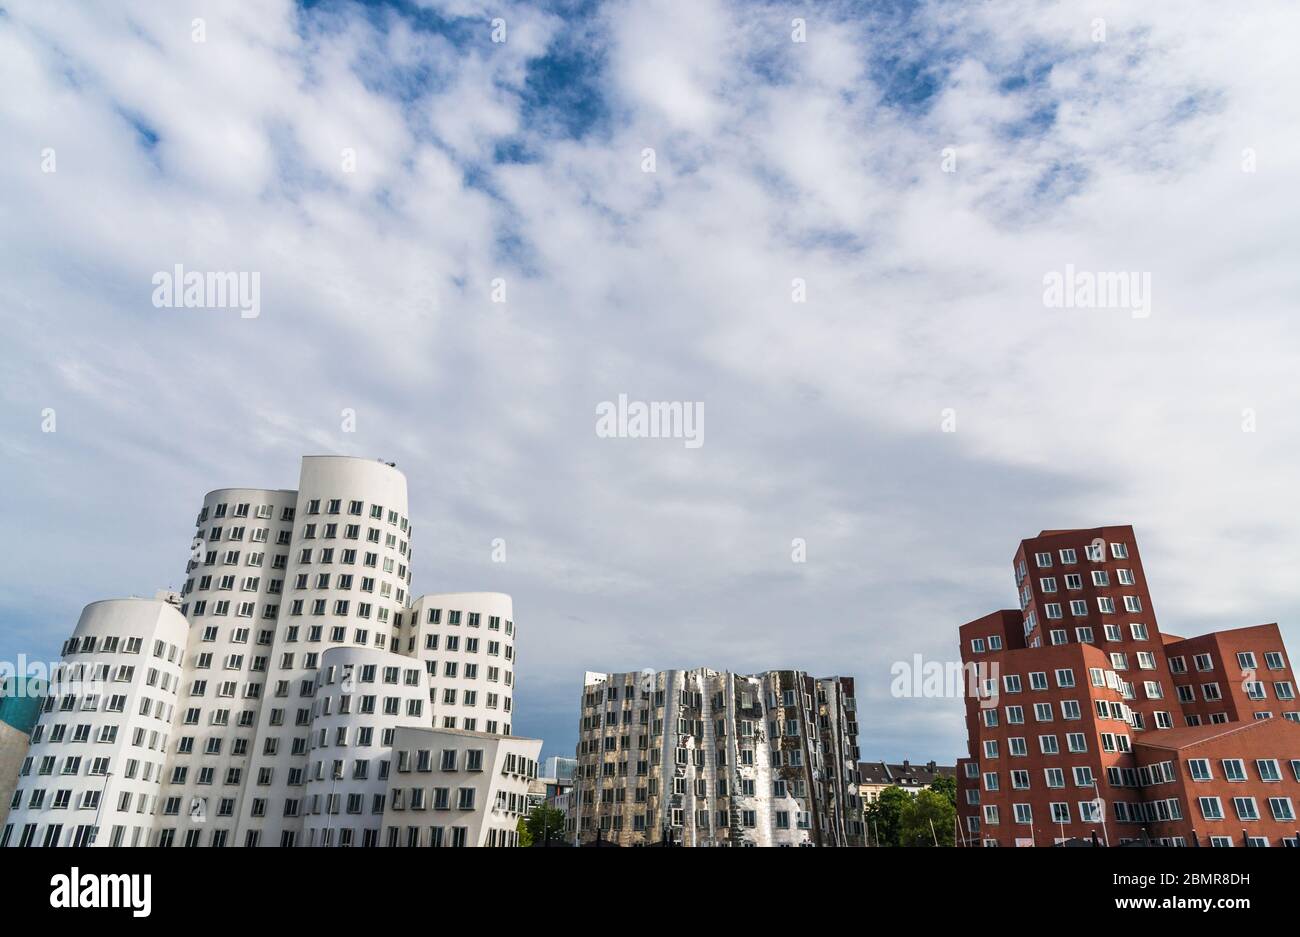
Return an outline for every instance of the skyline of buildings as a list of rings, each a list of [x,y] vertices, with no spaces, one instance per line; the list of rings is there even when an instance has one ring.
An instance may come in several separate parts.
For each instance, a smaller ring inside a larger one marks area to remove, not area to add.
[[[337,456],[306,456],[296,490],[217,488],[202,499],[180,591],[89,603],[63,647],[62,665],[39,705],[7,703],[31,735],[5,727],[0,778],[7,788],[0,846],[73,844],[223,846],[513,845],[519,819],[539,800],[565,807],[569,839],[635,845],[861,845],[863,808],[889,785],[915,793],[949,771],[936,763],[861,761],[855,678],[776,669],[750,675],[704,668],[585,675],[575,757],[553,755],[541,766],[542,741],[512,735],[517,633],[511,596],[498,593],[410,594],[413,526],[406,515],[406,478],[389,462]],[[1300,705],[1279,628],[1270,623],[1186,637],[1161,632],[1131,525],[1047,531],[1020,543],[1012,564],[1020,608],[999,610],[960,627],[964,675],[968,752],[957,762],[959,842],[1022,845],[1100,836],[1120,842],[1146,835],[1165,843],[1293,840],[1300,773]]]

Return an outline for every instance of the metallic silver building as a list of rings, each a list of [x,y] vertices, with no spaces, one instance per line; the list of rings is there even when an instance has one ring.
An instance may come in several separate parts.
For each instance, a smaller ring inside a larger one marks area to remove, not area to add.
[[[703,668],[691,670],[586,675],[573,794],[568,833],[579,844],[722,846],[863,846],[863,827],[859,794],[856,708],[851,677],[814,678],[800,671],[773,671],[747,676]]]

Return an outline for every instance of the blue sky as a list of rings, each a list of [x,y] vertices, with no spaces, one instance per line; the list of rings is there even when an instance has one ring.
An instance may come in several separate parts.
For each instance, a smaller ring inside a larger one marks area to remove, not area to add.
[[[953,761],[962,747],[961,701],[891,699],[894,661],[955,658],[958,625],[1015,601],[1009,562],[1019,539],[1045,528],[1134,523],[1163,629],[1182,634],[1276,620],[1297,643],[1297,437],[1295,203],[1300,177],[1293,5],[1197,3],[618,3],[330,2],[66,4],[17,0],[0,17],[0,287],[6,340],[0,345],[0,527],[11,550],[0,568],[0,659],[53,655],[86,602],[181,584],[194,512],[206,490],[230,485],[293,487],[302,453],[341,453],[396,460],[410,480],[417,592],[488,589],[512,593],[521,635],[516,731],[545,738],[548,755],[572,751],[583,671],[706,666],[744,671],[790,666],[858,679],[865,758]],[[262,314],[153,307],[151,276],[175,266],[260,273]],[[597,437],[595,406],[618,398],[704,402],[706,444]],[[1045,308],[1043,276],[1066,268],[1150,273],[1152,310]],[[807,541],[807,563],[791,563],[792,539]],[[342,409],[356,410],[356,433],[340,431]],[[507,563],[491,562],[493,539],[507,541]],[[44,409],[57,411],[57,432],[40,432]],[[494,280],[506,282],[508,302],[490,302]]]

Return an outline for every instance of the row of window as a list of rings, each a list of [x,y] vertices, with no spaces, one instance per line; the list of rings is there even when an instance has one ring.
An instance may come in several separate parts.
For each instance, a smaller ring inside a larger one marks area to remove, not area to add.
[[[1098,541],[1086,545],[1084,549],[1086,559],[1091,562],[1100,562],[1104,559],[1102,543]],[[1129,554],[1127,544],[1120,542],[1111,542],[1109,545],[1111,557],[1118,560],[1128,558]],[[1076,549],[1072,548],[1063,548],[1058,551],[1058,556],[1062,565],[1073,565],[1078,562]],[[1035,563],[1038,568],[1049,568],[1053,566],[1053,555],[1049,552],[1039,552],[1034,554]]]
[[[139,654],[143,647],[143,638],[136,636],[123,637],[116,635],[82,635],[69,638],[63,643],[62,656],[97,653],[112,654]],[[160,639],[154,641],[152,648],[152,656],[175,663],[180,648]]]
[[[1111,586],[1109,571],[1104,569],[1094,570],[1090,573],[1092,585],[1099,588],[1107,588]],[[1081,590],[1083,586],[1083,578],[1081,573],[1071,573],[1064,576],[1064,583],[1067,590],[1072,591]],[[1117,568],[1116,575],[1118,585],[1127,586],[1136,585],[1135,579],[1131,570],[1126,568]],[[1054,593],[1058,591],[1056,578],[1052,576],[1039,578],[1039,588],[1042,593]]]
[[[1112,597],[1098,595],[1095,599],[1098,612],[1105,614],[1116,614],[1116,606]],[[1121,596],[1123,601],[1124,611],[1132,613],[1142,613],[1142,604],[1139,597],[1130,595]],[[1077,599],[1069,602],[1071,615],[1078,617],[1087,617],[1089,613],[1087,600]],[[1044,614],[1047,619],[1056,620],[1063,618],[1062,604],[1054,602],[1044,603]],[[1135,640],[1147,640],[1143,626],[1143,637],[1139,638],[1135,637]]]
[[[438,608],[427,608],[425,615],[426,624],[438,625],[443,623],[443,610]],[[447,626],[461,626],[462,620],[462,610],[447,610],[446,621]],[[466,626],[470,628],[479,628],[481,621],[481,613],[475,612],[468,612],[463,617]],[[493,615],[488,617],[488,630],[501,630],[502,620],[500,616]],[[513,634],[513,622],[505,619],[505,633],[509,635]],[[417,624],[415,612],[413,610],[411,619],[408,624],[413,627]]]
[[[1267,687],[1262,681],[1249,680],[1242,683],[1242,688],[1249,700],[1264,700],[1268,698]],[[1279,681],[1273,683],[1274,694],[1279,701],[1290,701],[1296,698],[1293,684],[1289,681]],[[1202,698],[1208,702],[1219,701],[1224,698],[1218,682],[1201,683]],[[1190,684],[1176,685],[1179,701],[1185,703],[1196,702],[1195,686]]]
[[[1094,707],[1098,719],[1105,720],[1112,719],[1127,723],[1130,710],[1121,702],[1103,700],[1094,700]],[[1033,704],[1035,721],[1041,723],[1055,721],[1055,711],[1052,703],[1044,702]],[[1007,725],[1023,725],[1025,721],[1025,711],[1023,706],[1013,704],[1003,707]],[[981,711],[982,724],[987,728],[995,728],[999,726],[1000,716],[999,710],[995,708],[986,708]],[[1078,701],[1062,701],[1062,717],[1068,719],[1081,719],[1081,707]],[[1064,703],[1072,704],[1067,707]]]
[[[1100,733],[1101,750],[1110,753],[1131,752],[1131,740],[1128,735],[1120,733]],[[1086,733],[1066,733],[1067,753],[1086,753],[1088,749]],[[1026,757],[1029,755],[1026,737],[1011,737],[1007,740],[1007,752],[1012,757]],[[1058,737],[1052,734],[1038,736],[1040,752],[1047,755],[1055,755],[1060,753]],[[985,739],[982,745],[983,758],[990,760],[1000,758],[1001,745],[998,739]]]
[[[250,517],[251,502],[237,503],[232,504],[224,502],[215,504],[210,515],[214,518],[224,518],[228,516],[239,518],[246,518]],[[273,511],[273,505],[267,504],[259,504],[251,516],[260,519],[268,519],[272,517]],[[281,521],[290,522],[294,519],[295,507],[283,507],[281,511]],[[199,513],[196,522],[196,526],[203,524],[209,518],[209,508],[204,506]]]
[[[250,515],[251,502],[233,503],[222,502],[214,505],[210,515],[207,505],[200,509],[195,526],[203,525],[210,516],[214,519],[221,519],[225,517],[267,519],[273,516],[273,505],[260,503]],[[309,499],[304,513],[312,516],[322,514],[322,504],[326,505],[323,512],[329,515],[338,515],[342,513],[343,499],[333,498],[329,499]],[[380,521],[386,517],[389,524],[398,525],[403,532],[408,532],[408,519],[392,510],[385,511],[382,505],[371,504],[368,517]],[[364,502],[359,500],[348,500],[347,514],[351,516],[363,516],[365,512]],[[291,522],[295,519],[296,508],[287,506],[281,509],[280,521]]]

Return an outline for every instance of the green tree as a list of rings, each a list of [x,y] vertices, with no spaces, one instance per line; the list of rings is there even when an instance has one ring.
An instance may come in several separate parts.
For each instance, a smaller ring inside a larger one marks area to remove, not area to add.
[[[944,793],[931,788],[921,791],[904,806],[900,822],[899,844],[909,846],[934,846],[936,839],[939,846],[953,846],[956,811],[955,806]]]
[[[536,805],[523,821],[529,841],[525,843],[521,840],[521,845],[544,845],[548,834],[551,842],[559,842],[564,837],[565,815],[561,810],[544,804]]]
[[[887,846],[899,846],[899,836],[904,809],[912,799],[911,795],[900,787],[890,786],[881,791],[876,800],[868,804],[864,810],[867,829],[868,841],[874,845]]]
[[[953,776],[939,775],[930,786],[930,790],[943,794],[946,796],[955,809],[957,801],[957,789],[956,778]]]

